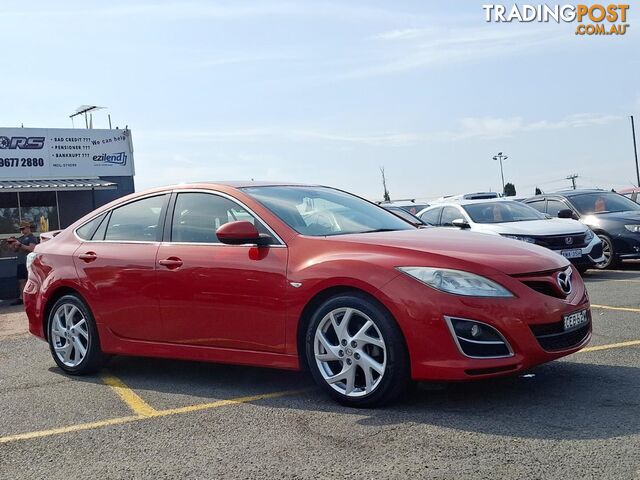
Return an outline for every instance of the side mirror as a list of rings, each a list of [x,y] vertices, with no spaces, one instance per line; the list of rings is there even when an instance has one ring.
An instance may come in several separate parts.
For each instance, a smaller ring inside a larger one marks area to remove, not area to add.
[[[577,219],[577,217],[571,209],[563,209],[558,212],[558,218],[571,219]]]
[[[242,245],[246,244],[267,245],[270,241],[270,237],[267,235],[261,235],[253,224],[248,221],[236,221],[226,223],[217,229],[216,234],[220,242],[231,245]]]
[[[470,226],[468,222],[464,219],[460,218],[461,219],[456,219],[452,221],[452,225],[461,229],[466,229],[470,228]]]

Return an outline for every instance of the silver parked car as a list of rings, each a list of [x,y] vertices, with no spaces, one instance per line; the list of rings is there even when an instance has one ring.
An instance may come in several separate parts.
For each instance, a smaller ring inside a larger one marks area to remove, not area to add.
[[[539,245],[555,251],[570,260],[581,273],[604,260],[601,241],[588,227],[577,221],[570,219],[553,218],[519,202],[503,199],[491,200],[465,200],[435,204],[419,212],[418,216],[424,221],[438,227],[468,229],[477,232],[497,235]]]

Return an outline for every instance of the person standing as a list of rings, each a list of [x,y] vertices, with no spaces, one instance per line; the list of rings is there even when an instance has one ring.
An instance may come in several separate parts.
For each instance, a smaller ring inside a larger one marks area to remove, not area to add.
[[[25,287],[27,279],[26,259],[28,254],[33,251],[37,243],[37,238],[32,234],[31,225],[29,221],[23,220],[20,224],[19,228],[22,235],[16,239],[15,237],[10,238],[9,240],[17,254],[17,276],[19,288],[19,299],[13,304],[23,304],[23,291]]]

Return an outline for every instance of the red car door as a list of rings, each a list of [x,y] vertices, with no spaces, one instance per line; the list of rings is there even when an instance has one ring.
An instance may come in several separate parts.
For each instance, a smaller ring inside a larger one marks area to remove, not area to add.
[[[74,262],[88,302],[96,316],[96,321],[109,329],[117,336],[130,339],[161,340],[162,330],[157,297],[156,266],[156,256],[159,245],[160,228],[164,205],[170,195],[164,194],[144,198],[124,205],[105,215],[95,233],[78,247],[74,254]]]
[[[170,209],[165,240],[160,246],[157,254],[160,308],[165,330],[165,342],[260,351],[280,352],[284,350],[285,338],[285,307],[287,248],[261,221],[237,202],[221,194],[198,192],[176,193],[174,207]],[[250,220],[263,233],[269,233],[273,239],[273,245],[262,247],[243,245],[226,245],[219,242],[215,232],[220,225],[235,220]]]

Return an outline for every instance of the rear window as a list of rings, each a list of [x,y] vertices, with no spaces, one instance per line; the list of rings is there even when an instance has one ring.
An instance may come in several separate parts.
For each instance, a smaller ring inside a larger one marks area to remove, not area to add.
[[[97,230],[101,223],[105,219],[106,214],[102,214],[86,223],[82,226],[77,229],[76,232],[77,236],[84,240],[88,240],[92,239],[93,233]]]

